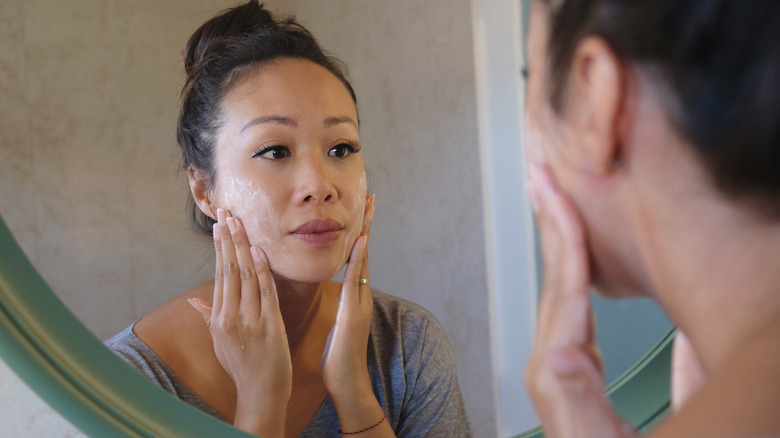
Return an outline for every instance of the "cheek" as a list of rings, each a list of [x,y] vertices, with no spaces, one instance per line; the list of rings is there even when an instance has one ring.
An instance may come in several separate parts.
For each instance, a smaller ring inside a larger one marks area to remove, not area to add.
[[[225,184],[222,199],[222,205],[230,211],[233,216],[240,218],[245,228],[249,241],[254,245],[265,249],[279,244],[280,233],[278,216],[271,199],[263,189],[255,186],[252,181],[235,178]]]
[[[357,184],[353,183],[345,185],[348,187],[354,187],[354,189],[344,193],[349,222],[346,229],[345,240],[344,258],[348,257],[354,243],[362,230],[364,221],[367,189],[367,180],[365,171],[363,171]]]

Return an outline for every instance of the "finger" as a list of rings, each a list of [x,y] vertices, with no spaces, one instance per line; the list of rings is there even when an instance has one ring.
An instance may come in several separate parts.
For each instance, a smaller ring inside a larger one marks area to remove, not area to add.
[[[366,306],[371,309],[373,303],[370,284],[370,279],[368,258],[369,250],[369,243],[370,237],[368,235],[361,237],[365,240],[359,258],[360,262],[359,287],[359,298],[361,305]]]
[[[266,254],[260,249],[254,246],[250,249],[253,257],[255,271],[259,287],[260,311],[261,317],[266,319],[271,318],[281,318],[281,314],[279,304],[277,292]]]
[[[223,270],[222,255],[221,232],[218,223],[214,223],[212,231],[216,257],[215,275],[214,282],[214,289],[212,301],[214,314],[218,314],[222,307]]]
[[[555,183],[549,170],[536,168],[534,185],[538,195],[539,205],[537,216],[540,232],[544,257],[544,291],[540,305],[540,337],[556,345],[565,345],[569,343],[584,344],[588,341],[590,307],[589,294],[589,276],[584,233],[579,216],[574,207],[562,193]]]
[[[226,219],[231,233],[231,238],[233,242],[238,263],[239,275],[241,287],[240,292],[240,311],[248,319],[253,320],[260,317],[260,303],[258,281],[254,266],[254,262],[245,230],[241,221],[238,218],[230,217]]]
[[[574,347],[569,347],[551,351],[547,358],[549,366],[552,371],[555,385],[562,392],[561,407],[558,411],[565,410],[568,418],[556,422],[560,424],[567,423],[578,431],[588,430],[596,436],[610,437],[625,436],[626,429],[622,420],[615,412],[609,399],[603,391],[603,380],[596,366],[586,352]],[[562,437],[571,435],[575,430],[565,431]]]
[[[367,200],[364,215],[363,225],[361,229],[361,235],[370,235],[370,229],[373,218],[374,212],[374,207],[375,195],[371,194],[366,197]]]
[[[549,266],[545,280],[550,279],[556,287],[554,291],[565,293],[572,292],[587,292],[589,285],[589,279],[587,267],[585,235],[578,212],[574,206],[561,191],[549,169],[537,168],[534,172],[537,177],[536,186],[539,192],[540,208],[538,213],[545,267]],[[566,284],[558,284],[559,280],[564,280]]]
[[[198,298],[190,298],[186,300],[192,307],[200,313],[204,320],[207,326],[210,326],[211,316],[212,312],[212,308],[209,304]]]
[[[361,268],[360,271],[359,278],[369,279],[368,251],[370,239],[370,230],[374,215],[375,208],[374,205],[374,195],[371,195],[371,199],[366,221],[366,225],[365,230],[363,236],[365,236],[366,241],[364,250],[362,251],[362,255],[360,259],[360,264]]]
[[[363,264],[362,259],[367,248],[367,236],[360,236],[355,242],[353,246],[349,261],[346,268],[344,278],[342,285],[339,303],[339,310],[341,311],[342,305],[348,307],[355,308],[360,302],[360,289],[362,287],[371,290],[368,284],[361,286],[359,283]]]
[[[588,321],[589,328],[586,343],[586,348],[598,372],[604,380],[604,373],[603,356],[597,344],[597,325],[596,314],[591,306],[589,310]]]
[[[241,291],[240,292],[241,280],[239,274],[239,267],[235,247],[227,221],[229,216],[228,212],[219,207],[218,212],[219,225],[221,238],[222,258],[223,292],[221,314],[230,317],[238,312],[239,308]]]

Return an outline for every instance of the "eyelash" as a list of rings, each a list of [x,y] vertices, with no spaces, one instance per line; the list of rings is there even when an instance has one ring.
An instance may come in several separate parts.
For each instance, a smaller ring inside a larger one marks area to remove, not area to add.
[[[252,156],[252,158],[262,157],[264,155],[270,152],[283,152],[285,156],[276,158],[269,158],[277,160],[282,158],[286,158],[290,156],[289,148],[279,145],[274,145],[272,146],[262,147],[255,152]]]
[[[345,141],[335,146],[328,151],[328,156],[331,156],[339,158],[345,158],[352,154],[360,152],[361,148],[360,144],[357,142],[353,142]],[[255,152],[252,156],[252,158],[262,157],[269,152],[274,152],[272,153],[280,152],[284,153],[284,156],[275,158],[264,157],[268,159],[277,160],[291,156],[289,148],[279,145],[274,145],[272,146],[262,147]],[[331,155],[331,152],[335,149],[341,147],[346,148],[348,154],[340,155]]]
[[[345,158],[352,154],[360,152],[361,148],[360,144],[356,142],[350,142],[347,141],[340,143],[329,150],[328,153],[329,156],[334,156],[340,158]],[[342,156],[331,155],[331,151],[339,147],[345,147],[349,153]]]

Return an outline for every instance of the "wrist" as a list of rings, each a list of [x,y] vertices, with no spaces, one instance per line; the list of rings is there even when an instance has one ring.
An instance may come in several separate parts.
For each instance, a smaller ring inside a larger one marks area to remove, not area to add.
[[[363,397],[353,398],[348,401],[338,403],[334,401],[334,405],[341,425],[339,432],[342,435],[352,435],[359,431],[366,431],[369,429],[379,429],[382,423],[387,421],[385,412],[372,392],[370,397]]]
[[[284,437],[287,407],[289,400],[289,396],[285,397],[277,397],[266,395],[262,397],[257,396],[258,392],[245,393],[239,392],[237,399],[235,419],[233,424],[235,427],[253,434],[267,438],[280,437]]]
[[[370,403],[377,403],[370,378],[367,375],[363,377],[354,377],[335,387],[331,387],[327,388],[331,400],[337,409],[341,407],[345,409],[350,409]]]

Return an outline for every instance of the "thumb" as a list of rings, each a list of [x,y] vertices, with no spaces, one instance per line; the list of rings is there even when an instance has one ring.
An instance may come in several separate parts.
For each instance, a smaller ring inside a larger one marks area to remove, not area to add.
[[[198,298],[190,298],[186,300],[192,307],[200,313],[204,320],[207,326],[210,326],[211,316],[212,312],[212,308],[210,304]]]

